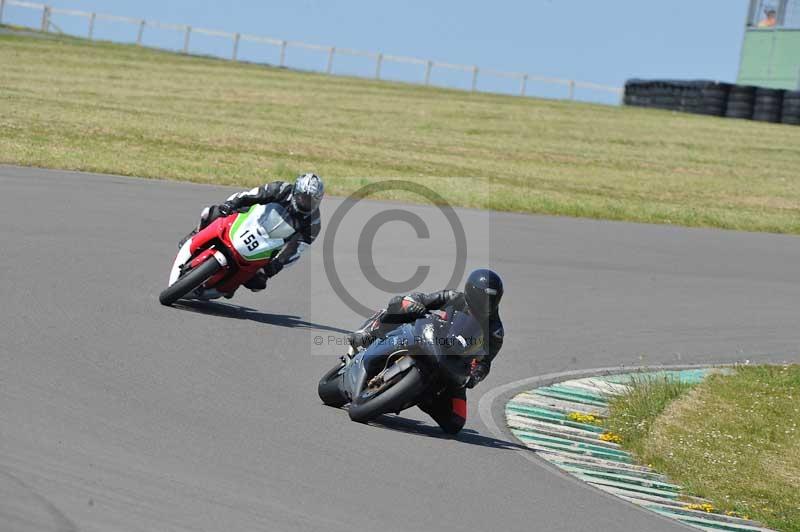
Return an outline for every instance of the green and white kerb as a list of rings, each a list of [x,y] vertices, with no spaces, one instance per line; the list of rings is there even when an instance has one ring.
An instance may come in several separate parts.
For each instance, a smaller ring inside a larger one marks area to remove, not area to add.
[[[633,376],[666,376],[689,383],[701,382],[709,373],[720,370],[702,369],[626,374],[576,379],[537,388],[517,395],[508,402],[505,409],[506,423],[515,437],[538,456],[567,473],[601,490],[665,516],[702,530],[757,531],[769,531],[754,521],[709,511],[709,501],[684,494],[681,486],[670,483],[667,478],[647,467],[635,464],[633,457],[611,438],[605,437],[603,428],[588,421],[595,417],[608,416],[608,399],[610,395],[622,393]]]

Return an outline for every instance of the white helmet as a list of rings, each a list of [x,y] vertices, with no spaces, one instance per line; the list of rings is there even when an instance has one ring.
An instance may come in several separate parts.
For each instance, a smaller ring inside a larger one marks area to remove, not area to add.
[[[318,208],[324,194],[324,186],[320,177],[312,173],[307,173],[298,177],[294,185],[292,193],[291,202],[294,209],[302,214],[309,214]]]

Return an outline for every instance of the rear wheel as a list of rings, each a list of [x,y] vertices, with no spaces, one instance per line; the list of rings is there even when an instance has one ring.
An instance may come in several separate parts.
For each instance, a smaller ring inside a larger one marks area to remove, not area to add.
[[[341,388],[343,376],[339,374],[342,364],[340,363],[327,372],[320,380],[318,386],[318,394],[323,403],[326,405],[338,408],[347,403],[347,399]]]
[[[422,376],[417,366],[412,366],[408,371],[377,390],[366,389],[349,407],[349,415],[352,421],[364,423],[384,414],[398,411],[417,399],[424,388]]]
[[[199,266],[193,269],[179,279],[160,294],[159,301],[164,305],[171,305],[201,285],[218,272],[221,267],[215,258],[211,256]]]

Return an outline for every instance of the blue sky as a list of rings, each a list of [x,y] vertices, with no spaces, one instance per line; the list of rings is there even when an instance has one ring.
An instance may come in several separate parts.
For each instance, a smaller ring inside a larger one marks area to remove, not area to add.
[[[418,57],[497,69],[621,86],[628,77],[702,78],[735,81],[747,5],[747,0],[671,0],[667,1],[599,0],[456,1],[452,0],[393,2],[357,0],[243,0],[223,2],[204,0],[48,0],[53,6],[105,13],[306,42]],[[290,49],[287,58],[291,66],[312,69],[324,69],[328,57],[324,53]],[[126,24],[98,22],[96,36],[116,40],[135,40],[136,29]],[[243,42],[239,51],[244,59],[277,63],[277,48]],[[192,51],[229,55],[231,45],[220,38],[192,36]],[[179,49],[183,44],[181,34],[149,28],[145,35],[145,43]],[[370,76],[375,64],[365,59],[336,58],[335,71]],[[433,78],[437,84],[468,88],[470,74],[435,70]],[[422,79],[424,67],[384,65],[384,75],[400,79]],[[511,92],[518,90],[518,81],[481,79],[481,88]],[[7,6],[6,22],[36,22],[35,13]],[[55,22],[68,32],[85,32],[85,21],[57,15]],[[530,93],[557,95],[564,88],[530,85]],[[595,95],[578,93],[579,97],[595,99]]]

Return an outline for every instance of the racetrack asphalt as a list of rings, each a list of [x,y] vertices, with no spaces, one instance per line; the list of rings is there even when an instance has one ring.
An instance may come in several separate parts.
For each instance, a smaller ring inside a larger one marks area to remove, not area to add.
[[[374,426],[351,423],[345,411],[322,406],[316,394],[316,382],[341,349],[326,342],[359,325],[361,318],[340,303],[325,278],[321,242],[295,267],[282,272],[263,293],[242,292],[226,302],[171,309],[158,304],[179,239],[192,227],[202,206],[223,200],[232,188],[0,166],[0,236],[5,244],[0,264],[0,530],[123,531],[380,530],[384,531],[539,530],[680,530],[684,528],[566,478],[519,456],[512,438],[496,439],[477,415],[478,398],[498,386],[534,375],[598,367],[745,361],[799,361],[800,346],[798,321],[800,242],[797,237],[457,210],[470,240],[468,268],[489,263],[503,275],[507,289],[502,309],[507,341],[488,379],[469,394],[470,420],[459,439],[446,438],[415,408]],[[418,242],[413,230],[397,222],[382,228],[374,247],[376,267],[388,279],[408,277],[418,262],[433,266],[424,290],[440,289],[453,270],[449,238],[439,235],[436,208],[365,201],[348,214],[351,230],[385,209],[404,208],[434,225],[430,239]],[[355,240],[343,223],[333,257],[343,281],[373,306],[381,306],[387,295],[361,288]],[[323,204],[323,235],[326,222],[342,200],[328,197]],[[502,427],[502,400],[492,406]],[[317,335],[326,339],[323,346],[312,345]]]

